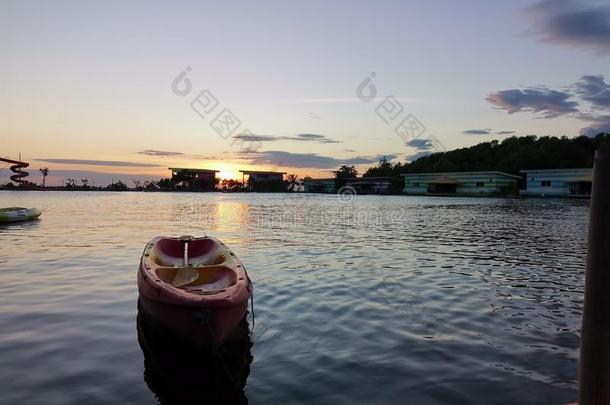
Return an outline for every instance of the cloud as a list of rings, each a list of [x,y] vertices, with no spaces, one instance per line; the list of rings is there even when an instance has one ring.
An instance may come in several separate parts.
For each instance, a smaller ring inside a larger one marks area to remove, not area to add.
[[[591,137],[595,136],[601,132],[610,133],[610,115],[600,115],[599,116],[582,114],[580,119],[584,121],[590,122],[590,125],[579,130],[580,135]]]
[[[207,160],[221,160],[225,157],[221,157],[214,155],[199,155],[197,154],[187,155],[186,154],[183,156],[194,159]]]
[[[264,135],[246,134],[239,134],[232,137],[235,139],[247,142],[268,142],[280,140],[281,138],[273,136]]]
[[[432,141],[430,139],[416,138],[406,142],[406,145],[414,148],[420,150],[430,150],[432,149],[434,145]]]
[[[152,150],[147,150],[139,151],[136,153],[149,156],[162,157],[173,157],[182,156],[185,154],[181,152],[162,151],[160,150]]]
[[[248,161],[252,164],[268,165],[284,167],[330,169],[335,168],[341,165],[357,165],[372,164],[376,163],[384,156],[389,160],[395,159],[397,155],[393,154],[374,156],[360,156],[344,159],[339,159],[331,157],[323,156],[313,153],[294,153],[283,151],[265,151],[261,152],[245,152],[241,154],[241,158]]]
[[[486,135],[490,134],[492,130],[488,128],[486,129],[471,129],[462,131],[462,133],[469,135]]]
[[[575,0],[544,0],[536,3],[525,10],[525,15],[534,28],[534,34],[540,41],[555,44],[592,51],[597,54],[604,55],[610,54],[610,7],[606,4],[601,5],[591,1]]]
[[[309,112],[308,114],[310,118],[319,119],[325,118],[321,115],[313,112]]]
[[[176,152],[156,150],[142,150],[135,153],[148,156],[159,157],[170,157],[190,159],[211,160],[219,160],[218,156],[210,155],[189,154],[181,152]]]
[[[570,100],[571,94],[564,92],[542,88],[527,88],[523,90],[517,89],[506,90],[490,93],[486,100],[500,109],[506,110],[510,114],[522,111],[528,111],[536,114],[540,113],[543,118],[553,118],[562,115],[577,112],[578,103]]]
[[[341,141],[338,141],[320,134],[298,134],[291,136],[282,136],[262,135],[248,134],[239,134],[234,136],[233,139],[249,142],[269,142],[280,141],[284,140],[292,141],[315,142],[323,144],[337,143],[341,143]]]
[[[607,113],[610,109],[610,84],[604,81],[604,75],[586,75],[581,77],[579,81],[569,86],[569,92],[551,90],[544,88],[533,88],[506,90],[492,93],[485,99],[500,109],[504,110],[510,114],[521,111],[528,111],[546,118],[552,118],[568,114],[572,117],[587,123],[586,127],[580,129],[580,135],[594,136],[601,132],[610,132],[610,117]],[[516,131],[498,131],[497,135],[510,135]],[[589,108],[589,112],[576,108],[582,105]],[[571,101],[572,96],[579,101]]]
[[[489,135],[493,133],[493,134],[498,135],[508,135],[513,134],[516,132],[512,130],[505,130],[493,132],[493,130],[489,128],[484,128],[486,129],[471,129],[462,131],[463,134],[472,135]]]
[[[94,160],[68,159],[34,159],[34,160],[42,162],[62,164],[94,165],[99,166],[109,166],[132,167],[160,167],[160,165],[154,164],[132,162],[118,161]]]
[[[610,108],[610,85],[604,81],[604,77],[601,75],[586,75],[581,78],[581,80],[574,85],[576,94],[584,100],[590,102],[594,108],[606,109]]]
[[[317,134],[298,134],[294,137],[286,137],[287,139],[306,140],[318,140],[323,139],[326,137],[325,136]]]

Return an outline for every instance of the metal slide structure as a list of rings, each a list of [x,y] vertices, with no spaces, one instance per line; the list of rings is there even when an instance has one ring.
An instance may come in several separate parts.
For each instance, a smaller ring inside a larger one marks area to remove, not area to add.
[[[10,180],[16,183],[23,184],[28,182],[22,178],[29,176],[28,172],[21,169],[27,168],[30,164],[28,163],[0,157],[0,161],[12,164],[12,166],[10,166],[10,170],[16,174],[10,176]]]

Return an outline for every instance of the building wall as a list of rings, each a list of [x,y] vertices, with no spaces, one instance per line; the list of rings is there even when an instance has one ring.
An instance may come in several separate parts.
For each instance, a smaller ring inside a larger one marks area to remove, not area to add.
[[[523,171],[526,175],[526,189],[520,191],[521,195],[528,196],[554,196],[561,197],[570,195],[570,182],[577,181],[584,178],[591,177],[593,169],[587,168],[579,169],[561,169],[539,170],[531,170]]]
[[[335,183],[334,179],[313,179],[309,180],[303,180],[304,192],[321,193],[335,193],[336,191]]]
[[[404,192],[408,194],[412,194],[423,195],[427,194],[428,186],[427,180],[431,180],[426,177],[421,176],[417,175],[410,175],[405,177],[405,185]]]
[[[389,194],[391,190],[391,179],[382,179],[360,178],[354,179],[346,179],[346,186],[351,186],[356,190],[358,194]]]
[[[246,187],[247,191],[262,192],[275,192],[286,191],[286,185],[283,180],[283,174],[279,173],[246,173],[248,176]]]
[[[516,181],[517,179],[497,173],[489,172],[485,172],[471,173],[465,172],[463,173],[438,173],[410,174],[405,177],[405,185],[404,192],[408,194],[415,194],[423,195],[428,194],[428,187],[431,182],[441,177],[448,177],[457,181],[456,190],[456,194],[483,195],[502,193],[507,187],[516,187]]]
[[[281,174],[254,174],[254,173],[249,175],[249,179],[254,182],[259,181],[282,181],[283,179],[283,175]]]
[[[200,172],[198,173],[197,174],[197,178],[201,180],[212,180],[212,182],[215,178],[215,173],[207,172]]]

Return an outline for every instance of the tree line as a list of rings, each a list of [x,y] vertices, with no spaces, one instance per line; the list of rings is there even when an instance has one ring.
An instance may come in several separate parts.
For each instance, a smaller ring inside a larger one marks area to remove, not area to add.
[[[388,177],[392,178],[391,188],[393,193],[401,193],[404,183],[401,174],[436,172],[491,171],[499,171],[522,176],[521,170],[531,169],[578,168],[592,168],[595,151],[603,144],[610,144],[610,133],[601,133],[594,137],[579,136],[574,138],[562,137],[540,137],[533,135],[521,137],[513,136],[502,141],[494,140],[477,144],[473,146],[442,152],[430,153],[410,162],[392,164],[383,157],[376,166],[369,168],[363,173],[363,177]],[[356,177],[358,173],[354,166],[345,165],[334,171],[336,188],[340,187],[345,183],[345,179]]]
[[[485,142],[469,147],[443,152],[438,152],[423,156],[411,162],[392,164],[383,158],[377,166],[368,169],[364,172],[363,177],[398,177],[402,174],[430,172],[491,171],[500,171],[512,174],[520,175],[520,170],[529,169],[580,168],[593,167],[594,152],[604,143],[610,143],[610,134],[601,133],[593,138],[581,136],[575,138],[561,137],[538,137],[534,135],[507,138],[500,142],[496,140]]]

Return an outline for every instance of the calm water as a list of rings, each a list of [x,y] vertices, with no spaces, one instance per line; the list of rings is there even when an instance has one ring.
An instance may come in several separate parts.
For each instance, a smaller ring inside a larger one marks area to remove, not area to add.
[[[244,391],[251,404],[371,404],[560,404],[576,399],[576,375],[585,262],[588,203],[577,201],[517,200],[359,196],[353,201],[342,202],[332,195],[14,192],[0,192],[0,206],[37,206],[45,209],[41,221],[0,227],[0,402],[8,404],[150,404],[158,401],[145,380],[144,354],[138,342],[136,270],[144,244],[155,235],[211,234],[224,240],[245,263],[254,282],[256,321],[251,337],[253,357]]]

